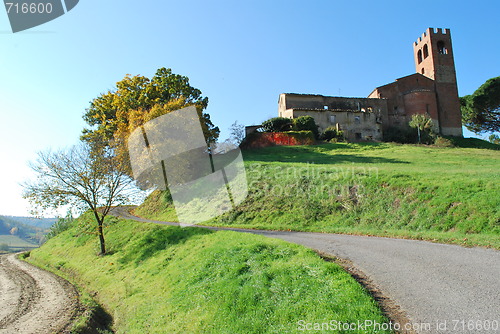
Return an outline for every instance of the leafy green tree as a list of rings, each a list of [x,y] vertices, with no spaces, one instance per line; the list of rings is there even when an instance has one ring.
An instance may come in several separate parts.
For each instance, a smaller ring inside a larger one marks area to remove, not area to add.
[[[153,108],[167,112],[172,108],[164,108],[164,106],[174,103],[180,108],[192,105],[196,106],[202,125],[203,130],[208,144],[215,142],[219,135],[219,129],[211,122],[209,114],[203,112],[208,104],[208,97],[203,97],[201,91],[191,86],[188,77],[172,73],[172,69],[160,68],[151,79],[140,75],[132,76],[128,75],[116,84],[116,89],[107,92],[92,100],[83,118],[90,127],[83,130],[82,139],[87,140],[98,138],[109,141],[116,138],[120,128],[129,130],[130,117],[132,113],[137,120],[137,114],[149,114]]]
[[[299,131],[311,131],[314,135],[316,139],[319,137],[319,133],[317,124],[315,122],[314,118],[311,116],[300,116],[300,117],[293,119],[293,126],[294,130]]]
[[[343,140],[344,138],[344,132],[340,130],[337,130],[337,128],[332,126],[325,129],[323,133],[321,135],[321,139],[324,140],[329,141],[333,139],[338,140]]]
[[[489,137],[489,141],[494,144],[500,145],[500,136],[499,136],[495,134],[491,134]]]
[[[468,95],[461,98],[462,121],[466,128],[475,133],[492,132],[500,132],[500,77],[496,77],[488,80],[475,91],[472,95]]]
[[[275,132],[290,131],[292,128],[293,122],[290,118],[282,117],[275,117],[268,120],[267,120],[262,123],[262,129],[266,132]]]
[[[418,143],[420,144],[422,141],[422,133],[428,133],[432,132],[433,122],[429,115],[423,114],[413,114],[409,123],[409,127],[416,128],[418,133]]]
[[[138,192],[134,186],[132,178],[126,174],[120,161],[115,157],[113,149],[103,144],[83,142],[69,150],[54,152],[42,152],[38,154],[38,160],[30,165],[37,175],[36,181],[25,183],[23,197],[29,200],[33,207],[33,213],[39,214],[46,210],[59,208],[68,205],[81,211],[90,210],[94,216],[100,244],[100,253],[105,255],[106,249],[103,228],[105,219],[113,206],[125,204]]]
[[[54,237],[59,234],[65,231],[71,227],[74,221],[71,211],[69,211],[65,217],[58,218],[58,220],[51,226],[49,231],[46,236],[46,240],[47,240]]]

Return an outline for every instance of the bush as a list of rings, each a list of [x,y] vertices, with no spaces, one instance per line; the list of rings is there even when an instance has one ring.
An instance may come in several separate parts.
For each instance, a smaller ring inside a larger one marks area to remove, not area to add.
[[[274,117],[262,123],[262,128],[263,128],[265,132],[277,132],[288,131],[292,129],[292,124],[293,124],[291,119],[283,117]]]
[[[46,236],[46,240],[47,240],[63,232],[71,227],[74,220],[74,218],[69,214],[64,218],[60,218],[51,226],[50,230]]]
[[[310,131],[314,134],[315,138],[319,138],[319,133],[317,124],[315,122],[314,118],[311,116],[300,116],[300,117],[293,119],[293,127],[295,131]]]
[[[240,147],[245,149],[252,148],[259,148],[271,146],[282,145],[311,145],[315,143],[315,137],[311,131],[288,131],[286,132],[260,133],[253,133],[248,135],[243,142]]]
[[[454,146],[451,140],[440,136],[438,136],[435,141],[434,144],[435,146],[442,147],[454,147]]]
[[[328,128],[324,130],[324,131],[321,135],[321,139],[327,141],[331,141],[332,139],[336,141],[340,141],[344,139],[344,132],[340,130],[337,130],[336,127],[328,127]]]
[[[390,127],[383,131],[383,140],[386,142],[393,142],[405,144],[412,144],[418,142],[418,137],[417,130],[408,127],[404,128],[398,127]]]
[[[495,144],[481,139],[475,138],[467,138],[451,136],[442,136],[445,138],[451,141],[452,143],[455,147],[468,148],[476,148],[485,149],[500,150],[500,145]]]
[[[454,147],[454,146],[451,140],[448,139],[440,136],[437,136],[433,144],[438,147]]]

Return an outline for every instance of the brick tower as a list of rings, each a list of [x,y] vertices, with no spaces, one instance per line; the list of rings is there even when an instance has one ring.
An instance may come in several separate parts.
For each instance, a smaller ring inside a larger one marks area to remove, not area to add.
[[[461,115],[456,76],[450,29],[440,29],[428,28],[424,34],[413,44],[416,68],[416,72],[434,80],[435,90],[438,109],[438,125],[440,133],[444,135],[462,136],[462,128]]]

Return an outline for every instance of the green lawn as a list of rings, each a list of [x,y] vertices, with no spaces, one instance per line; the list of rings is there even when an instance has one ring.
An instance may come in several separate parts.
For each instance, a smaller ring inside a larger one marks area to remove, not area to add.
[[[381,324],[386,321],[375,302],[359,284],[337,264],[324,261],[312,251],[304,247],[265,237],[227,231],[214,232],[206,229],[170,227],[115,219],[105,230],[110,254],[98,258],[97,237],[89,234],[82,227],[92,219],[83,216],[74,227],[51,239],[40,248],[32,251],[28,261],[62,274],[98,300],[113,315],[115,332],[121,333],[299,333],[301,326],[335,322],[352,323],[368,320]],[[348,333],[388,333],[387,331],[355,330]],[[345,332],[324,329],[316,332],[341,333]]]
[[[234,210],[206,223],[211,225],[264,229],[310,231],[377,235],[430,240],[434,241],[500,248],[500,151],[496,150],[468,148],[441,148],[426,146],[373,143],[354,144],[338,143],[313,146],[275,147],[244,151],[249,188],[249,197]],[[156,192],[135,212],[142,216],[163,220],[176,220],[175,211],[168,198],[168,194]]]

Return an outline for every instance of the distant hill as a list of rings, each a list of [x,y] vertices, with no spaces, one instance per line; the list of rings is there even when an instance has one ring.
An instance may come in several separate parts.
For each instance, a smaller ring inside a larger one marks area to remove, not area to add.
[[[45,240],[45,236],[48,232],[50,227],[57,219],[53,218],[43,219],[39,219],[27,217],[0,216],[0,236],[6,236],[18,241],[21,240],[25,242],[25,245],[21,242],[15,242],[16,246],[14,250],[22,250],[18,247],[29,246],[27,245],[35,246],[39,245]],[[11,244],[6,242],[5,242],[7,244]]]
[[[39,228],[45,229],[49,229],[57,220],[57,218],[39,218],[29,217],[9,216],[4,216],[9,219],[25,225],[33,226]]]

